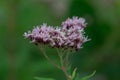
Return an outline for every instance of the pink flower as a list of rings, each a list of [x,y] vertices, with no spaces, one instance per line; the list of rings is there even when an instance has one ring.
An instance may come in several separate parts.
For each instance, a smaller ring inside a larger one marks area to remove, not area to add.
[[[75,27],[79,29],[84,29],[86,26],[85,19],[83,18],[73,17],[72,19],[68,18],[67,20],[62,23],[62,29],[64,30],[72,28],[76,28]]]
[[[83,18],[73,17],[71,20],[70,18],[65,21],[62,23],[62,27],[61,28],[59,27],[53,28],[55,27],[49,26],[46,24],[44,24],[40,26],[38,26],[31,31],[29,31],[26,33],[25,31],[24,36],[27,38],[32,42],[36,44],[42,44],[40,43],[50,45],[51,47],[62,48],[66,47],[68,48],[72,48],[76,50],[79,50],[80,49],[82,44],[88,41],[87,37],[85,37],[84,32],[85,34],[84,29],[86,26],[85,20]]]

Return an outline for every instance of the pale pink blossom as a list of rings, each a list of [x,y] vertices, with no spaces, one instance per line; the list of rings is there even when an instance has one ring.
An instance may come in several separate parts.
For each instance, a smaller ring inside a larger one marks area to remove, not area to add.
[[[68,48],[72,48],[76,50],[79,50],[80,49],[82,44],[88,41],[87,37],[85,37],[84,32],[85,34],[84,29],[86,26],[85,19],[76,17],[71,18],[73,19],[68,18],[66,21],[62,22],[62,27],[55,27],[49,26],[46,24],[44,24],[40,26],[38,26],[31,31],[29,31],[26,33],[25,31],[24,36],[27,38],[32,42],[36,44],[43,44],[47,45],[45,44],[52,46],[50,47],[62,48],[66,47]]]

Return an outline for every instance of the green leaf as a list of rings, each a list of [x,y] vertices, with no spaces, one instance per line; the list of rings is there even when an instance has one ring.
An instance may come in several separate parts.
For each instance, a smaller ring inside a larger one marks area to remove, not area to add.
[[[93,72],[93,73],[80,79],[81,80],[88,80],[95,75],[96,71]]]
[[[76,75],[76,72],[77,68],[75,68],[72,73],[72,77],[71,75],[72,78],[73,80]]]
[[[56,79],[49,78],[45,78],[35,77],[35,80],[54,80]]]

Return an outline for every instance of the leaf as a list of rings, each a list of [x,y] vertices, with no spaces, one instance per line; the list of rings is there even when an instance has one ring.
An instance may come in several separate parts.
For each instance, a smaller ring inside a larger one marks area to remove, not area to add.
[[[49,78],[45,78],[35,77],[35,80],[54,80],[56,79]]]
[[[87,80],[94,76],[96,72],[95,70],[93,73],[80,79],[81,80]]]
[[[71,75],[72,79],[74,79],[74,76],[75,78],[77,68],[75,68],[72,73],[72,77]]]

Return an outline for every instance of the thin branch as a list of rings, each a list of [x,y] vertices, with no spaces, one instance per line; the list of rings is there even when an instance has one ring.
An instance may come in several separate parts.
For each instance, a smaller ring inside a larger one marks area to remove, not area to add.
[[[62,68],[59,66],[55,63],[54,64],[54,60],[53,62],[46,53],[42,46],[40,46],[40,49],[45,57],[51,64],[60,69]]]
[[[62,55],[59,49],[57,47],[57,52],[60,59],[61,68],[62,66],[63,68],[64,63],[63,65],[63,60]]]
[[[69,60],[68,62],[69,57],[69,53],[66,53],[65,62],[65,63],[66,68],[69,64]]]
[[[64,61],[63,56],[65,52],[64,50],[64,53],[58,49],[57,48],[58,55],[60,59],[61,67],[61,68],[65,75],[67,79],[68,80],[72,80],[70,76],[68,75],[67,71],[66,67],[67,69],[66,63],[66,61],[64,65]],[[66,55],[68,59],[68,54],[67,56],[68,52],[65,56],[66,59]]]

